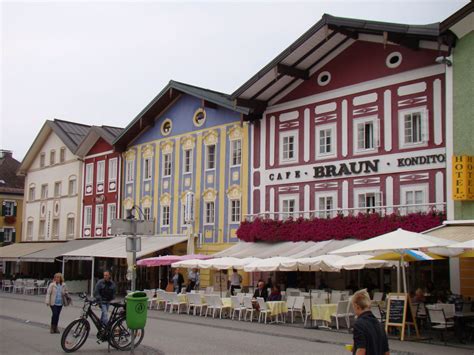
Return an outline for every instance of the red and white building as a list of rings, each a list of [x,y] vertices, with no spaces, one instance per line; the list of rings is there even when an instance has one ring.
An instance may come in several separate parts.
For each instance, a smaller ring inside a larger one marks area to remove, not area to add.
[[[251,129],[251,214],[274,218],[299,217],[332,217],[337,213],[370,212],[374,211],[407,213],[432,209],[443,210],[446,199],[446,124],[445,120],[446,66],[438,57],[448,54],[450,38],[439,38],[437,25],[411,26],[340,18],[324,15],[320,21],[232,95],[236,104],[252,108],[252,113],[244,118],[252,122]]]
[[[81,231],[82,238],[107,237],[112,236],[111,229],[111,220],[120,217],[120,208],[121,166],[122,162],[121,154],[114,151],[112,144],[115,138],[121,133],[122,129],[108,126],[92,126],[88,133],[81,142],[77,150],[76,154],[82,158],[84,162],[83,167],[82,212]]]

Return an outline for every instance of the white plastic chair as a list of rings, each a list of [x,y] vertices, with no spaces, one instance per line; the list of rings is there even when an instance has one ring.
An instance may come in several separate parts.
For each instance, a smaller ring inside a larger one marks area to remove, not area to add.
[[[235,313],[238,312],[239,320],[240,322],[242,313],[246,311],[246,307],[242,305],[240,301],[240,297],[236,296],[231,296],[232,308],[232,319],[234,319]]]
[[[383,300],[384,293],[382,292],[374,292],[373,297],[373,301],[380,302]]]
[[[311,306],[312,305],[310,299],[304,299],[304,324],[306,327],[307,319],[310,318],[312,313]]]
[[[26,294],[35,294],[37,290],[37,286],[36,285],[35,280],[26,280],[23,289],[23,293]]]
[[[12,292],[14,286],[11,280],[3,280],[2,285],[2,291],[5,292]]]
[[[447,320],[444,312],[443,308],[438,308],[427,306],[426,308],[428,312],[429,317],[432,331],[433,330],[441,331],[442,336],[444,339],[445,346],[447,342],[445,334],[446,334],[448,330],[454,328],[454,322]]]
[[[243,304],[245,308],[246,312],[245,311],[245,316],[244,320],[247,320],[247,314],[250,313],[250,322],[254,321],[253,320],[253,315],[255,308],[254,310],[252,302],[252,298],[251,296],[247,296],[243,298]]]
[[[291,322],[294,323],[294,313],[300,313],[302,320],[304,320],[303,312],[304,300],[305,300],[303,296],[296,296],[295,299],[293,306],[294,307],[288,308],[288,313],[292,314],[291,315]]]
[[[208,315],[210,313],[214,314],[214,310],[215,306],[214,303],[214,299],[212,295],[205,295],[205,299],[207,306],[206,312],[205,315],[206,319]]]
[[[23,292],[24,284],[23,280],[19,279],[20,280],[15,280],[13,286],[13,293],[21,293]]]
[[[47,285],[46,280],[38,280],[36,284],[38,292],[38,294],[43,293],[45,294],[47,291]]]
[[[219,316],[222,320],[222,314],[224,310],[228,310],[230,312],[231,307],[227,306],[224,305],[221,298],[218,296],[212,296],[214,300],[214,312],[218,311],[219,312]],[[214,319],[214,314],[213,317]]]
[[[259,307],[259,316],[258,321],[260,324],[262,315],[264,315],[264,322],[266,325],[267,321],[267,317],[269,313],[270,315],[270,309],[268,309],[267,305],[263,298],[259,297],[258,296],[257,300]]]
[[[336,313],[332,314],[332,317],[334,317],[336,322],[336,329],[339,330],[339,318],[344,318],[346,319],[346,323],[348,328],[350,327],[349,320],[349,316],[348,312],[349,302],[347,301],[339,301],[337,305]]]
[[[179,314],[182,306],[186,307],[187,306],[187,302],[180,301],[177,293],[171,293],[169,294],[171,303],[170,312],[172,314],[175,307],[177,309],[177,313]]]
[[[193,309],[193,315],[197,314],[196,313],[196,305],[197,307],[196,300],[197,302],[196,295],[199,299],[200,297],[200,295],[192,293],[189,293],[187,296],[188,301],[187,308],[187,313],[189,316],[191,308]]]
[[[333,304],[337,304],[341,301],[342,295],[342,293],[341,292],[333,291],[331,294],[330,299],[330,303]]]

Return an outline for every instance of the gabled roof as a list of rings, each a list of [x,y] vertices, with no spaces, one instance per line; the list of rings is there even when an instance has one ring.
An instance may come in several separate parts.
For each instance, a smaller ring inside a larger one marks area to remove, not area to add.
[[[440,24],[440,31],[443,33],[450,31],[454,33],[458,38],[462,37],[473,30],[474,24],[474,2],[472,1],[463,7],[447,18]]]
[[[92,126],[79,144],[75,152],[76,155],[83,157],[87,154],[100,137],[105,141],[112,146],[115,139],[122,133],[123,129],[119,127],[105,126]]]
[[[231,96],[236,104],[248,107],[255,116],[261,116],[267,105],[272,104],[280,98],[290,89],[299,83],[309,78],[318,69],[318,65],[324,61],[330,59],[331,54],[338,49],[343,49],[364,36],[385,36],[388,42],[394,43],[414,49],[418,49],[421,41],[431,41],[437,43],[439,34],[439,23],[424,25],[411,25],[362,20],[339,17],[324,14],[320,20],[286,49],[234,92]],[[447,38],[443,38],[444,43],[449,45]]]
[[[76,150],[79,144],[88,132],[91,126],[87,125],[58,119],[47,120],[42,127],[39,132],[22,161],[18,173],[23,174],[26,172],[51,132],[54,132],[61,140],[71,152],[75,153]]]
[[[23,176],[17,176],[17,171],[20,165],[20,162],[13,158],[11,152],[7,151],[2,151],[0,155],[0,193],[15,194],[23,194],[24,184],[24,180],[25,180]]]
[[[213,106],[217,105],[240,113],[245,115],[249,113],[249,109],[245,107],[236,106],[228,94],[223,93],[191,85],[171,80],[167,85],[133,120],[123,131],[114,142],[114,144],[118,150],[123,150],[129,142],[141,132],[146,127],[154,124],[155,118],[161,113],[176,99],[182,94],[187,94],[201,99],[203,106]]]

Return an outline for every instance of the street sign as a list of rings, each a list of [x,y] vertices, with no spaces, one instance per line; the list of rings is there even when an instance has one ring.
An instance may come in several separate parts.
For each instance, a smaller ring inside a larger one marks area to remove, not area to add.
[[[132,236],[133,237],[127,237],[126,240],[126,252],[140,252],[141,250],[141,238]]]
[[[152,221],[139,220],[123,219],[116,219],[112,221],[111,230],[112,234],[117,235],[155,235],[154,228],[154,222]]]

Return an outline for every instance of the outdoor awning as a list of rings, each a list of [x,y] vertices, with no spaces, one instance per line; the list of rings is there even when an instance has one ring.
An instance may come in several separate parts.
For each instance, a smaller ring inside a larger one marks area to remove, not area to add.
[[[16,243],[0,248],[0,261],[21,261],[21,257],[43,250],[46,250],[50,248],[64,244],[63,242],[26,242],[22,243]]]
[[[110,258],[127,258],[126,245],[126,237],[115,237],[102,242],[63,254],[63,256],[67,259],[89,260],[95,257]],[[141,237],[141,252],[137,252],[137,258],[139,258],[152,253],[186,241],[188,237],[176,237],[149,236],[145,237]]]
[[[450,224],[448,220],[444,226],[424,232],[432,236],[452,241],[455,242],[463,242],[474,239],[474,222],[467,222],[464,224]]]
[[[308,242],[278,242],[274,243],[256,242],[240,242],[229,248],[213,255],[215,257],[229,257],[242,258],[253,257],[260,258],[277,257],[275,256],[298,258],[309,257],[313,257],[326,254],[331,251],[350,245],[357,241],[353,239],[340,240],[333,240],[317,242],[310,241]]]
[[[20,257],[20,261],[33,262],[47,262],[51,263],[55,261],[55,259],[61,256],[66,253],[75,251],[76,250],[93,245],[104,242],[104,239],[94,238],[96,239],[80,239],[68,241],[54,246],[50,248],[45,249],[29,254]]]

